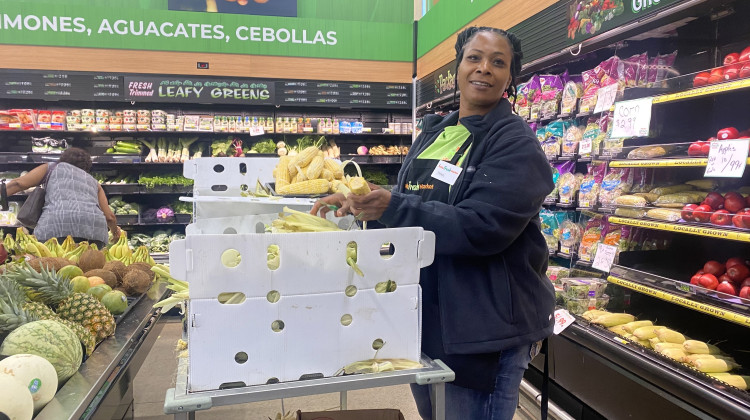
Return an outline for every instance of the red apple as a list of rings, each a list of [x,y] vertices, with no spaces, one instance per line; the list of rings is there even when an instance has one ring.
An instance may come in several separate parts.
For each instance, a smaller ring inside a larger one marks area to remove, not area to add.
[[[750,286],[746,286],[741,288],[739,293],[739,297],[745,299],[750,299]]]
[[[723,207],[725,199],[722,195],[717,192],[709,192],[704,200],[701,204],[709,205],[712,209],[720,209]]]
[[[740,288],[749,287],[750,287],[750,277],[749,277],[745,279],[740,283]]]
[[[719,284],[720,283],[725,281],[732,282],[731,278],[725,273],[718,277]]]
[[[739,61],[740,55],[739,53],[731,53],[727,55],[726,55],[723,61],[723,63],[725,66],[736,63]]]
[[[688,221],[695,221],[693,211],[695,209],[699,206],[695,204],[688,204],[683,207],[683,208],[681,212],[681,216],[683,220]]]
[[[700,286],[704,287],[708,289],[715,290],[719,283],[717,279],[714,275],[707,273],[705,274],[704,274],[700,277],[699,282]]]
[[[710,75],[708,79],[708,83],[711,84],[718,83],[724,80],[724,72],[723,68],[715,68],[710,71]]]
[[[718,277],[725,273],[726,270],[724,265],[717,261],[711,260],[704,264],[703,270],[705,274],[710,274],[716,277]]]
[[[727,276],[734,282],[740,282],[744,279],[750,276],[750,269],[743,264],[739,265],[735,265],[727,269]]]
[[[737,265],[745,265],[745,262],[743,258],[737,257],[732,257],[727,260],[724,266],[728,268]]]
[[[739,78],[743,78],[750,77],[750,63],[745,63],[742,66],[741,70],[740,68]]]
[[[725,194],[724,199],[724,208],[730,212],[730,213],[735,214],[739,211],[745,207],[745,198],[738,193],[734,192],[730,192]]]
[[[711,216],[709,221],[713,224],[723,226],[727,226],[732,224],[732,217],[728,210],[720,209],[715,212]]]
[[[741,62],[750,61],[750,46],[748,46],[739,54],[739,58],[738,61]]]
[[[737,296],[738,292],[737,288],[736,287],[732,282],[727,281],[723,281],[716,287],[716,291],[732,295]]]
[[[710,151],[710,142],[706,141],[701,143],[701,155],[704,156],[708,156]]]
[[[688,149],[688,155],[691,156],[700,156],[702,155],[701,148],[701,143],[703,142],[695,142],[691,143]]]
[[[704,270],[700,270],[694,274],[691,278],[690,280],[690,284],[696,285],[700,285],[699,281],[700,277],[704,274]]]
[[[750,196],[749,194],[746,198],[746,207],[750,207]]]
[[[734,64],[725,68],[724,73],[724,80],[728,81],[730,80],[734,80],[738,78],[739,78],[739,74],[742,66],[741,64]]]
[[[708,80],[710,76],[710,72],[702,72],[697,74],[694,78],[693,85],[695,87],[700,87],[705,85],[708,84]]]
[[[693,210],[693,216],[695,221],[705,223],[709,222],[713,210],[710,206],[702,204],[697,207]]]
[[[718,131],[716,138],[720,140],[735,139],[739,137],[739,131],[734,127],[727,127]]]

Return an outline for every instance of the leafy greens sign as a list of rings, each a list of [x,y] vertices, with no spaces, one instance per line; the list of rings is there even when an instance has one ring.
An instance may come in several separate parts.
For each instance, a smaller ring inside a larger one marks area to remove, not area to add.
[[[213,103],[274,104],[274,82],[258,80],[224,79],[193,78],[136,77],[126,76],[124,82],[125,96],[133,100],[167,102],[180,102],[195,103],[200,102]]]
[[[155,10],[147,10],[136,8],[89,7],[73,8],[63,2],[0,0],[0,43],[13,44],[151,50],[180,51],[352,59],[411,61],[412,25],[408,23],[386,22],[365,22],[321,19]]]

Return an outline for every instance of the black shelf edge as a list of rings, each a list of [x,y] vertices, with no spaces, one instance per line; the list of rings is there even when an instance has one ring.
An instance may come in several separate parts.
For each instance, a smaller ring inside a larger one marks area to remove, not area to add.
[[[407,136],[411,137],[414,133],[375,133],[373,132],[333,134],[329,133],[286,133],[266,132],[262,135],[254,136],[249,133],[242,132],[192,131],[160,131],[156,130],[144,131],[86,131],[64,130],[0,130],[0,134],[13,134],[46,135],[56,134],[65,135],[72,135],[86,137],[133,137],[131,136],[146,137],[150,135],[160,137],[172,135],[177,136],[193,136],[198,135],[213,136],[218,135],[222,136],[229,135],[257,137],[276,135],[304,136],[308,135],[312,136],[341,137],[365,137],[369,136],[388,137],[402,137]]]

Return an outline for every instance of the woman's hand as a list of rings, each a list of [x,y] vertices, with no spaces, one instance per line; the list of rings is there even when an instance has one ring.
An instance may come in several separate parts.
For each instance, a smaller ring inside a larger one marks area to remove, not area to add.
[[[318,215],[324,219],[329,210],[336,210],[335,216],[340,217],[346,214],[345,210],[341,210],[344,208],[346,201],[346,197],[340,193],[336,193],[317,200],[309,213],[313,215]]]
[[[391,200],[391,192],[385,189],[377,187],[375,188],[371,185],[372,191],[365,195],[360,196],[353,194],[348,194],[347,199],[348,211],[352,213],[358,220],[367,221],[378,220],[386,210]]]

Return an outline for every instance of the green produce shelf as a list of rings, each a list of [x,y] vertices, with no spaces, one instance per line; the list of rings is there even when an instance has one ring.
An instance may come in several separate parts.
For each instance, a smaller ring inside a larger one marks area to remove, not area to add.
[[[750,87],[750,78],[746,79],[736,80],[735,81],[708,86],[690,89],[685,91],[675,93],[656,96],[652,99],[654,104],[665,103],[687,99],[729,92],[747,88]]]
[[[706,227],[698,225],[694,225],[683,223],[678,223],[662,222],[651,220],[627,218],[612,216],[607,220],[611,223],[630,226],[688,234],[720,239],[725,239],[743,242],[750,242],[750,231],[745,231]]]
[[[703,167],[707,166],[708,158],[680,158],[678,159],[661,159],[639,160],[615,160],[611,161],[609,166],[613,168],[638,167]],[[750,158],[747,159],[747,164],[750,165]]]

